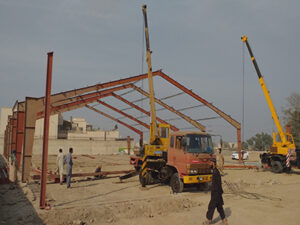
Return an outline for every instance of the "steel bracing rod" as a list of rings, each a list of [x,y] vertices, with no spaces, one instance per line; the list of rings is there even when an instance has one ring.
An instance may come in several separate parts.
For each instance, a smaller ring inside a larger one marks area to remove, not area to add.
[[[87,108],[96,112],[99,114],[100,114],[116,122],[121,124],[130,129],[141,136],[143,135],[143,132],[135,128],[124,122],[119,120],[108,114],[104,113],[104,112],[97,109],[88,105],[84,106],[87,107]]]
[[[136,109],[142,112],[148,116],[150,116],[150,112],[147,111],[136,105],[132,103],[120,96],[114,93],[112,93],[112,96],[127,104]],[[155,118],[161,123],[168,124],[167,122],[158,117]],[[174,126],[170,124],[170,128],[175,131],[179,131],[177,130],[179,129]],[[137,116],[136,118],[138,119]]]
[[[204,131],[206,130],[205,126],[204,126],[191,118],[187,116],[186,115],[179,112],[172,107],[164,103],[158,99],[154,98],[155,102],[166,108],[170,111],[176,114],[181,117],[194,126],[198,128],[202,131]],[[140,88],[134,85],[131,85],[132,87],[133,88],[142,94],[148,97],[149,95],[150,94],[146,92]]]
[[[241,143],[241,124],[237,121],[210,103],[196,94],[191,90],[188,89],[176,81],[165,74],[161,71],[160,74],[161,77],[167,81],[183,91],[202,103],[212,110],[214,111],[229,123],[237,129],[237,139],[239,155],[240,155],[241,149],[242,148]]]
[[[172,98],[178,96],[182,94],[184,94],[184,92],[181,92],[168,96],[161,98],[160,99],[160,100],[164,100]],[[146,100],[147,98],[148,100],[148,97],[144,97],[146,98],[143,98],[131,101],[133,103],[134,103]],[[128,110],[133,108],[131,107],[127,107],[129,108],[120,109],[123,111]],[[120,96],[122,96],[121,94]]]
[[[133,120],[143,126],[148,129],[150,128],[149,125],[143,122],[128,114],[123,112],[116,108],[102,101],[98,100],[97,101],[97,102],[111,109],[112,110],[117,112],[123,115],[132,120]]]
[[[206,105],[201,104],[203,105],[198,105],[189,107],[181,108],[182,109],[177,109],[177,111],[184,111],[186,110],[195,108],[204,106]],[[163,108],[156,109],[156,111],[162,111],[167,110],[166,108],[162,107]],[[166,99],[170,97],[174,97],[175,95],[171,95],[173,96],[168,96],[164,98],[158,99],[161,100]],[[132,109],[132,107],[128,107],[128,108],[121,109],[121,111],[123,111],[127,110]],[[138,118],[145,118],[145,116],[141,116]],[[120,117],[117,119],[122,119],[125,117]],[[185,92],[180,92],[182,93],[178,93],[181,94]],[[148,97],[144,98],[144,99],[148,99],[146,98]],[[133,100],[132,103],[134,102]],[[179,94],[175,94],[177,95]]]
[[[94,97],[86,98],[84,97],[87,96],[91,96],[90,94],[84,95],[79,98],[80,97],[75,97],[79,99],[79,100],[69,103],[61,105],[54,107],[51,108],[51,114],[55,114],[73,110],[79,108],[86,106],[84,105],[90,103],[97,101],[97,99],[105,97],[110,96],[112,92],[122,90],[131,87],[131,84],[127,84],[127,85],[120,86],[108,89],[98,92],[97,92],[92,95]],[[37,115],[38,119],[41,118],[43,118],[43,111],[39,111]]]
[[[160,74],[161,77],[167,81],[183,91],[188,94],[195,99],[199,101],[218,114],[233,126],[238,129],[242,128],[241,127],[241,124],[237,121],[219,109],[196,94],[191,90],[188,89],[161,71]]]
[[[200,121],[209,120],[221,118],[220,116],[215,116],[217,117],[209,117],[205,118],[195,119],[196,121]],[[165,120],[168,121],[180,120],[183,118],[179,117],[175,117],[177,118],[172,118]]]
[[[103,83],[101,85],[101,83],[83,88],[62,92],[55,94],[51,95],[51,105],[54,104],[62,104],[61,101],[63,101],[69,98],[89,92],[98,90],[115,86],[120,85],[127,84],[136,81],[145,79],[149,76],[148,75],[147,73],[135,76],[117,80],[109,82]],[[20,102],[20,110],[23,111],[25,106],[25,102]],[[156,76],[160,74],[160,70],[159,70],[152,73],[152,76]],[[41,99],[41,108],[42,110],[42,105],[44,101],[44,96],[39,98],[40,101]]]

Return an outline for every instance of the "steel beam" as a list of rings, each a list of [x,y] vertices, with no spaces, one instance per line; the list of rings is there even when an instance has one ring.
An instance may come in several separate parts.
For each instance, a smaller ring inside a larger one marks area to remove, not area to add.
[[[150,112],[147,111],[134,104],[131,102],[130,102],[122,97],[114,93],[112,93],[112,96],[120,100],[134,108],[140,111],[149,116],[150,116]],[[165,124],[169,124],[171,129],[174,131],[178,131],[179,129],[176,127],[163,120],[158,117],[155,118],[160,122]]]
[[[84,93],[85,93],[115,86],[120,85],[122,85],[141,80],[146,79],[148,75],[146,73],[144,74],[143,74],[126,78],[113,81],[100,84],[100,83],[95,85],[89,86],[84,88],[76,89],[64,92],[56,93],[58,94],[53,94],[51,97],[51,106],[59,105],[67,103],[69,98],[80,95]],[[44,109],[42,109],[44,102],[44,97],[39,97],[41,98],[37,98],[40,100],[40,105],[42,111]],[[25,102],[20,102],[20,110],[24,110],[26,106],[25,107]],[[161,71],[159,70],[154,72],[153,71],[153,76],[155,76],[159,75]]]
[[[128,155],[130,155],[131,141],[130,136],[127,136],[127,143],[128,151]]]
[[[96,101],[100,98],[106,97],[111,95],[112,92],[121,90],[126,89],[131,87],[131,84],[127,84],[127,85],[120,86],[98,92],[93,93],[93,95],[87,94],[89,95],[84,95],[76,98],[79,98],[79,100],[77,99],[77,100],[70,103],[68,103],[51,108],[51,114],[55,114],[73,110],[76,109],[84,107],[86,104],[95,102]],[[40,111],[37,115],[37,118],[43,118],[44,114],[44,111]],[[86,96],[87,96],[90,98],[86,98]]]
[[[25,111],[24,132],[23,150],[22,171],[22,182],[24,183],[29,180],[30,173],[31,169],[31,162],[34,139],[35,127],[37,113],[39,109],[39,99],[37,98],[26,97],[25,104]]]
[[[176,114],[184,119],[188,122],[202,131],[205,132],[206,128],[201,124],[189,117],[184,114],[181,113],[172,107],[164,103],[158,99],[156,98],[154,98],[155,102],[161,105],[166,108],[170,111]],[[144,95],[148,97],[149,95],[150,94],[146,92],[140,88],[132,84],[132,88]]]
[[[6,145],[7,139],[7,129],[5,129],[4,136],[3,152],[4,157],[7,159],[7,154],[6,147],[7,143]]]
[[[143,126],[148,129],[150,129],[150,126],[147,124],[143,122],[128,114],[123,112],[112,106],[102,101],[98,100],[97,101],[97,102],[109,108],[114,111],[115,111],[132,120],[133,120]]]
[[[11,155],[12,147],[11,149],[12,145],[12,136],[13,124],[12,120],[13,120],[12,116],[9,116],[9,121],[8,125],[9,129],[8,140],[8,151],[7,149],[8,153],[8,157],[12,156]]]
[[[195,99],[199,101],[214,111],[218,114],[233,126],[238,129],[239,128],[240,130],[241,126],[239,122],[238,122],[222,111],[196,94],[191,90],[188,89],[161,71],[160,74],[161,77],[167,81],[183,91]]]
[[[45,112],[44,118],[43,141],[42,165],[42,167],[41,186],[40,197],[40,208],[43,209],[46,207],[46,202],[45,198],[46,192],[47,167],[48,161],[48,147],[49,129],[50,109],[51,86],[52,82],[52,74],[53,56],[53,52],[50,52],[46,55],[48,55],[47,64],[47,75],[46,79],[45,98],[45,108],[44,112]]]
[[[126,123],[115,118],[110,115],[103,112],[95,108],[88,105],[86,105],[86,107],[110,119],[116,122],[121,124],[126,127],[138,134],[140,135],[140,144],[142,147],[143,139],[143,132],[131,126]]]
[[[16,148],[16,152],[17,164],[17,168],[20,169],[21,161],[22,150],[24,135],[24,112],[18,111],[17,112],[17,131]]]
[[[237,135],[238,149],[240,155],[241,153],[241,140],[240,136],[241,124],[237,121],[207,101],[196,94],[191,90],[188,89],[173,79],[171,78],[161,71],[160,72],[160,76],[167,81],[183,91],[191,96],[195,99],[201,102],[209,108],[215,112],[219,115],[229,123],[237,129]]]
[[[16,149],[16,145],[17,129],[17,113],[15,112],[13,112],[13,115],[11,119],[12,130],[11,139],[11,151],[17,150]]]

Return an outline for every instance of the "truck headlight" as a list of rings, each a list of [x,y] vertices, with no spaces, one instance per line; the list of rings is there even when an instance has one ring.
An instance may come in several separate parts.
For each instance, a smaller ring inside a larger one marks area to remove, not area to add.
[[[192,174],[197,174],[197,170],[193,169],[187,171],[189,172],[187,173]]]

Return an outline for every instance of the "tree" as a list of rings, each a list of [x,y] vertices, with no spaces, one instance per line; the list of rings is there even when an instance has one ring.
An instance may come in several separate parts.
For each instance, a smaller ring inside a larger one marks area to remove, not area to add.
[[[254,150],[261,151],[268,150],[271,146],[273,141],[271,135],[270,135],[266,133],[262,132],[263,133],[258,133],[254,136],[247,140],[246,143],[247,143],[249,148]]]
[[[283,109],[284,117],[284,122],[289,125],[290,125],[292,134],[297,148],[300,148],[300,94],[296,93],[292,93],[287,99],[287,106]]]
[[[243,150],[247,150],[248,149],[248,145],[247,142],[242,142],[242,148]]]

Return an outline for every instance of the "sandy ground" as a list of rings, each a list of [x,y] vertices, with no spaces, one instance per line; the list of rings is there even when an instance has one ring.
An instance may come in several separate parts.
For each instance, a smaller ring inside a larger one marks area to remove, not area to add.
[[[47,201],[51,206],[51,210],[39,210],[39,183],[33,181],[28,184],[22,184],[14,190],[9,190],[9,185],[0,185],[0,224],[85,224],[148,225],[192,225],[201,224],[204,220],[210,198],[210,191],[199,191],[193,188],[188,188],[179,194],[173,194],[169,186],[156,184],[141,188],[137,177],[133,177],[121,183],[117,176],[109,178],[97,180],[83,178],[73,179],[71,189],[67,189],[65,184],[61,185],[48,182],[47,187]],[[300,224],[300,170],[295,170],[290,174],[275,174],[269,171],[225,169],[225,174],[222,178],[224,192],[225,212],[230,225],[273,225],[277,224],[294,225]],[[100,163],[103,171],[132,169],[128,162],[129,157],[125,155],[108,155],[104,156],[98,155],[94,160],[80,155],[74,161],[73,172],[93,172]],[[254,165],[258,160],[258,154],[250,151],[250,158],[247,162]],[[55,170],[55,156],[49,156],[49,170]],[[33,168],[39,167],[41,158],[36,155],[33,159]],[[215,211],[213,224],[222,224],[217,211]],[[226,164],[238,163],[232,160],[229,153],[225,153]]]

